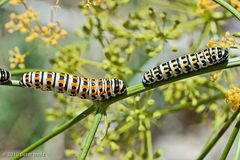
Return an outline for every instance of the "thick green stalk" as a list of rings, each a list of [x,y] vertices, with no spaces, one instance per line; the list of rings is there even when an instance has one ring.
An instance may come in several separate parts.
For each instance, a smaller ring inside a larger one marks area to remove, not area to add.
[[[16,156],[11,159],[13,160],[17,160],[21,158],[27,153],[31,152],[32,151],[36,148],[38,147],[50,139],[61,133],[67,129],[68,128],[77,123],[81,120],[88,116],[90,114],[95,111],[95,107],[93,106],[90,107],[80,114],[72,119],[66,122],[59,126],[50,133],[46,135],[33,144],[29,146],[23,150]]]
[[[240,13],[233,7],[225,1],[223,0],[214,0],[215,2],[219,4],[230,12],[239,20],[240,20]]]
[[[204,158],[209,152],[216,143],[218,141],[228,128],[235,119],[239,113],[240,112],[240,108],[235,112],[234,112],[232,116],[230,118],[223,126],[219,131],[208,143],[202,151],[200,155],[197,159],[197,160],[201,160],[204,159]]]
[[[2,0],[0,3],[0,7],[4,6],[5,4],[9,2],[9,0]]]
[[[85,159],[87,155],[91,145],[96,133],[98,126],[105,111],[105,108],[102,106],[100,106],[97,111],[96,115],[95,115],[93,123],[86,139],[86,141],[83,147],[83,149],[80,155],[79,160],[85,160]]]
[[[239,119],[234,128],[228,140],[227,145],[226,145],[222,154],[220,158],[220,160],[225,160],[229,152],[236,137],[238,133],[240,126],[240,119]]]

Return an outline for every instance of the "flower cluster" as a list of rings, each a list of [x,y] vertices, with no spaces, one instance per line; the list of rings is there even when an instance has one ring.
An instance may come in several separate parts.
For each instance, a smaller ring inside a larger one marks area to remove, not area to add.
[[[92,6],[96,6],[100,4],[102,1],[103,0],[96,0],[92,1],[88,0],[83,0],[82,2],[81,0],[80,6],[87,10]]]
[[[25,0],[12,0],[12,2],[11,0],[9,4],[12,6],[15,6],[19,4],[25,3],[27,1]]]
[[[216,71],[211,74],[210,79],[212,82],[215,82],[220,79],[221,76],[223,72],[222,70],[218,70],[220,71]]]
[[[231,5],[234,7],[240,12],[240,1],[238,0],[230,0]]]
[[[44,43],[47,44],[53,45],[53,46],[57,44],[58,40],[59,40],[64,37],[68,34],[66,30],[60,28],[59,25],[59,24],[54,25],[53,23],[49,23],[49,24],[40,28],[37,26],[35,26],[33,30],[30,33],[26,39],[27,42],[31,42],[39,36],[40,36]]]
[[[240,42],[237,41],[235,37],[230,34],[230,32],[226,32],[225,35],[226,36],[221,37],[221,40],[219,41],[215,41],[212,37],[207,44],[207,47],[217,47],[228,48],[233,47],[240,46]]]
[[[10,17],[10,21],[5,24],[5,28],[11,33],[13,33],[15,31],[20,31],[22,33],[28,33],[30,29],[31,25],[32,22],[37,20],[39,15],[39,13],[35,12],[32,8],[28,8],[25,13],[19,14],[11,13]]]
[[[22,68],[20,69],[25,68],[25,63],[24,65],[26,55],[20,53],[20,49],[17,47],[13,48],[15,49],[9,51],[10,56],[9,59],[10,64],[10,68],[13,69],[17,67]]]
[[[211,0],[199,0],[197,4],[197,12],[201,14],[205,14],[204,13],[212,10],[216,8],[218,6]]]
[[[239,88],[235,86],[233,86],[231,90],[226,93],[226,102],[230,105],[232,106],[233,110],[237,110],[239,108],[240,102],[240,88]]]
[[[163,92],[164,97],[166,102],[167,102],[170,104],[178,104],[176,103],[184,104],[191,100],[192,104],[192,105],[196,105],[200,97],[205,97],[209,96],[205,93],[201,93],[201,91],[200,87],[204,86],[207,84],[208,80],[206,77],[200,76],[196,78],[187,79],[184,81],[176,83],[170,84],[169,85],[160,87],[160,88]]]
[[[61,51],[60,49],[58,53],[57,51],[56,57],[50,61],[54,69],[56,69],[67,72],[68,73],[73,73],[77,74],[78,73],[82,70],[79,69],[84,65],[86,61],[82,60],[81,60],[80,56],[85,50],[85,46],[82,44],[70,44],[61,48]]]
[[[49,23],[45,26],[41,26],[38,21],[39,13],[35,11],[30,7],[26,7],[26,11],[25,12],[21,14],[11,13],[10,17],[10,21],[5,24],[5,28],[7,29],[9,33],[14,33],[12,32],[18,31],[23,34],[26,34],[27,36],[25,40],[27,41],[25,42],[31,42],[36,39],[38,38],[42,40],[45,44],[54,45],[52,46],[57,45],[58,41],[66,36],[67,36],[67,31],[63,29],[60,28],[60,23],[52,24],[54,23]],[[18,1],[12,1],[12,3],[17,4],[24,2],[20,0]]]

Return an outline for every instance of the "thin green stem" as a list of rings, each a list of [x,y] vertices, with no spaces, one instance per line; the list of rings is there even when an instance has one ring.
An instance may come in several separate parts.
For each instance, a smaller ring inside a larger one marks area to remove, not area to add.
[[[230,150],[237,135],[240,127],[240,119],[239,119],[234,128],[228,140],[227,145],[226,145],[222,154],[220,158],[220,160],[225,160]]]
[[[238,136],[238,142],[236,150],[236,152],[234,160],[239,160],[240,158],[240,133]]]
[[[226,122],[216,135],[210,140],[202,151],[200,155],[197,159],[197,160],[201,160],[204,159],[204,158],[209,152],[216,143],[218,141],[228,128],[235,119],[239,113],[240,112],[240,108],[235,112],[233,114],[227,122],[226,120]]]
[[[136,124],[133,122],[127,122],[129,123],[124,123],[122,126],[117,129],[119,134],[121,134],[127,131],[128,130],[130,130],[128,129],[132,127]]]
[[[0,7],[4,6],[5,4],[9,2],[9,0],[2,0],[0,3]]]
[[[17,160],[21,158],[26,154],[32,151],[36,148],[38,147],[50,139],[61,133],[73,125],[77,123],[81,120],[87,117],[87,116],[95,111],[95,107],[93,106],[90,107],[80,114],[72,119],[66,122],[59,126],[51,132],[40,139],[36,142],[29,146],[23,150],[16,156],[11,159],[13,160]]]
[[[180,5],[178,4],[173,5],[171,2],[167,2],[156,0],[150,0],[151,3],[155,4],[168,9],[171,10],[179,12],[186,13],[193,15],[196,15],[197,13],[191,10],[190,10],[187,8],[181,9],[183,8],[178,6]]]
[[[152,143],[151,128],[151,124],[149,118],[147,118],[145,122],[146,128],[146,136],[147,150],[148,160],[153,160],[153,154]]]
[[[240,20],[240,13],[233,7],[225,1],[223,0],[214,0],[215,2],[219,4],[230,12],[239,20]]]
[[[210,23],[209,22],[205,22],[204,26],[198,39],[195,43],[194,42],[190,50],[190,53],[194,53],[196,51],[197,47],[201,46],[201,44],[205,37],[207,37],[208,33],[209,35],[210,27]]]
[[[80,58],[82,59],[80,59],[83,64],[85,64],[97,67],[99,68],[103,66],[102,63],[96,61]]]
[[[83,149],[80,155],[79,160],[85,160],[85,159],[87,155],[91,145],[96,133],[98,127],[102,117],[105,111],[105,108],[104,107],[100,105],[100,106],[97,111],[95,116],[94,119],[93,123],[86,139],[86,141],[83,147]]]

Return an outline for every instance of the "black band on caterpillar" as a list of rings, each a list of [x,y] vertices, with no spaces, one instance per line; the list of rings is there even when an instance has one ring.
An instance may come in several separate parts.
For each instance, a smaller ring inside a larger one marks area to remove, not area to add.
[[[118,95],[120,95],[126,92],[126,87],[125,83],[121,80],[117,79],[94,79],[82,78],[75,75],[71,75],[63,73],[46,72],[42,72],[39,71],[35,72],[29,72],[24,74],[21,79],[19,83],[22,87],[28,87],[33,88],[40,89],[44,91],[48,90],[53,91],[60,93],[65,93],[71,96],[78,96],[81,98],[95,100],[102,100],[109,99]]]
[[[188,72],[199,70],[199,69],[214,65],[222,62],[228,58],[228,51],[225,49],[217,47],[213,48],[209,48],[193,54],[191,54],[176,58],[165,63],[163,63],[153,68],[146,72],[143,76],[142,83],[145,85],[149,85],[155,83],[156,81],[160,81],[169,79],[169,78],[178,76],[184,73],[190,73]]]
[[[0,69],[0,73],[1,71],[0,76],[0,84],[8,82],[10,80],[11,76],[10,72],[6,70]]]

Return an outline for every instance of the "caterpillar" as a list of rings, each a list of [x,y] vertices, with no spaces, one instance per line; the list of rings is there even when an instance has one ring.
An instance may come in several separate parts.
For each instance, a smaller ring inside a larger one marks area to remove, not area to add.
[[[2,69],[0,69],[0,73],[1,71],[0,76],[0,84],[8,82],[10,80],[11,76],[10,72],[6,70]]]
[[[60,93],[65,93],[68,95],[73,96],[77,96],[84,99],[99,100],[104,100],[109,99],[118,95],[120,95],[126,92],[126,87],[125,83],[121,80],[117,79],[96,79],[82,78],[78,76],[64,73],[47,72],[43,72],[37,71],[36,72],[32,72],[24,73],[21,78],[19,82],[20,86],[33,88],[40,89],[44,91],[54,91]]]
[[[143,76],[142,83],[145,85],[149,85],[154,83],[158,81],[166,80],[172,77],[176,77],[182,74],[187,73],[211,66],[222,62],[228,58],[228,51],[225,49],[217,47],[213,48],[208,48],[196,53],[187,55],[180,57],[174,59],[167,62],[161,64],[147,71]]]

